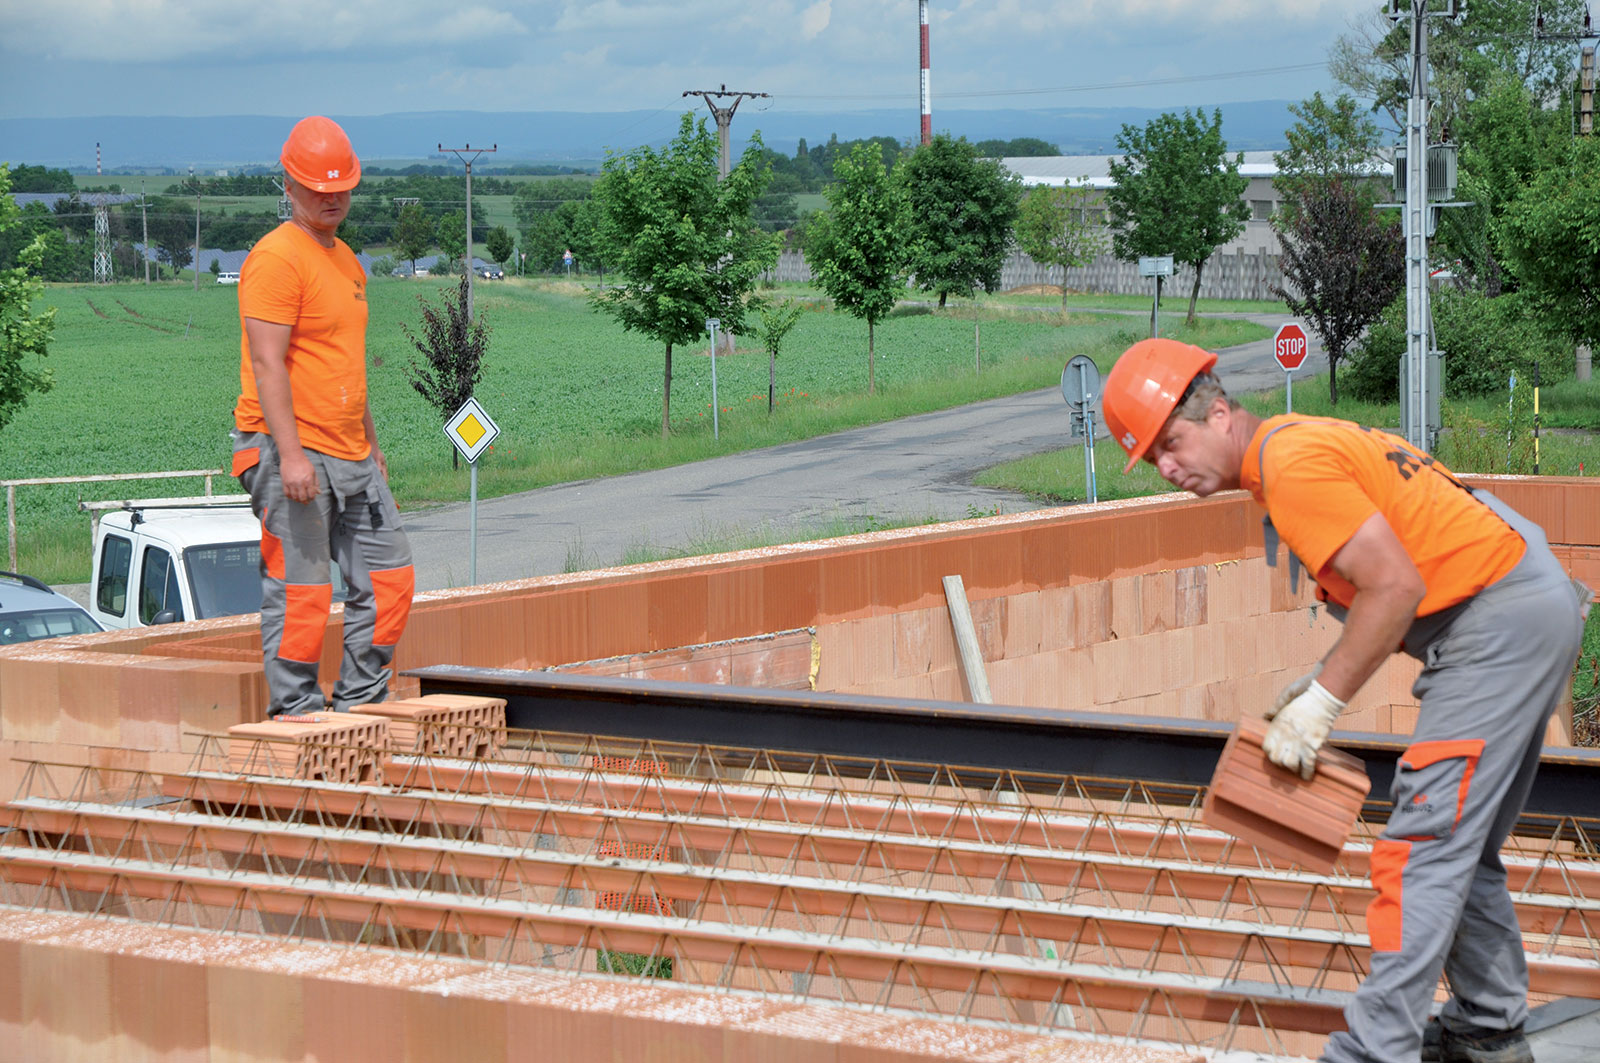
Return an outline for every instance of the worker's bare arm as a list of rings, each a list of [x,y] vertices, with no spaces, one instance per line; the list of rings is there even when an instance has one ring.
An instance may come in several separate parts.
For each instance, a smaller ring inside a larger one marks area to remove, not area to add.
[[[317,495],[319,487],[315,472],[304,452],[298,435],[287,363],[292,326],[245,317],[244,324],[260,406],[279,456],[280,474],[285,496],[293,501],[308,502]]]
[[[1427,590],[1419,572],[1383,515],[1374,513],[1330,559],[1331,569],[1351,584],[1355,591],[1340,638],[1325,659],[1319,681],[1332,695],[1347,702],[1400,645]]]

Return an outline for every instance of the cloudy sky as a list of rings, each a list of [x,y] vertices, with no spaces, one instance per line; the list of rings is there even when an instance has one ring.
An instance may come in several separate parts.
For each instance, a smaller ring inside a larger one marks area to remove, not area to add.
[[[180,0],[0,0],[0,117],[369,114],[439,110],[530,111],[629,111],[679,107],[683,89],[728,87],[773,93],[761,106],[809,111],[917,106],[916,4],[911,0],[596,0],[515,3],[510,0],[283,0],[268,4]],[[931,0],[934,109],[966,107],[1165,106],[1267,99],[1298,99],[1331,85],[1323,64],[1333,38],[1380,7],[1375,0]]]

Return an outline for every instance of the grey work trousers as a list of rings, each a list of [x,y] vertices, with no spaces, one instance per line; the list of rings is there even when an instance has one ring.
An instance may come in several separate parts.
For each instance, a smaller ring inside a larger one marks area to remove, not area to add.
[[[1412,742],[1398,764],[1391,794],[1395,808],[1372,854],[1372,878],[1378,893],[1368,912],[1372,967],[1346,1010],[1347,1030],[1332,1035],[1321,1058],[1329,1063],[1415,1063],[1442,970],[1452,993],[1440,1019],[1456,1031],[1516,1029],[1526,1019],[1528,980],[1522,937],[1499,851],[1524,807],[1536,771],[1547,722],[1568,686],[1584,625],[1573,585],[1549,550],[1543,530],[1481,490],[1477,495],[1523,536],[1527,552],[1510,573],[1444,615],[1419,619],[1408,634],[1405,649],[1425,665],[1412,691],[1422,705]]]
[[[332,596],[331,563],[337,563],[349,593],[343,609],[343,659],[331,697],[336,712],[386,698],[394,649],[408,618],[414,587],[412,555],[396,505],[374,457],[352,462],[307,449],[321,491],[308,503],[291,502],[284,496],[276,448],[267,433],[235,433],[235,455],[254,453],[257,459],[238,475],[262,524],[262,647],[272,715],[314,712],[325,708],[317,677]]]

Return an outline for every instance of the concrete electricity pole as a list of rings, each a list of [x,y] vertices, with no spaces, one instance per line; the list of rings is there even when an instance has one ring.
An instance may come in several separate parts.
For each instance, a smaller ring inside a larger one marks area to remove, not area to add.
[[[472,149],[469,144],[460,149],[444,149],[441,142],[438,146],[439,151],[454,154],[464,163],[466,175],[466,251],[463,267],[466,273],[468,285],[467,300],[467,314],[469,322],[474,320],[472,253],[471,176],[473,162],[482,154],[497,152],[497,142],[488,149]]]
[[[194,273],[194,293],[198,295],[198,288],[200,245],[200,213],[201,199],[199,182],[195,179],[193,165],[190,169],[190,179],[194,184],[196,196],[194,255],[192,266]]]
[[[732,118],[742,98],[769,98],[769,94],[764,92],[729,91],[724,83],[718,90],[689,90],[682,93],[682,97],[698,96],[704,99],[716,122],[719,141],[719,173],[722,178],[726,177],[730,170],[729,132]],[[712,99],[731,98],[733,102],[725,107],[720,107]]]
[[[141,255],[144,265],[144,279],[146,284],[150,284],[150,255],[148,238],[147,214],[144,182],[141,180],[141,191],[140,196],[142,235],[143,250]]]

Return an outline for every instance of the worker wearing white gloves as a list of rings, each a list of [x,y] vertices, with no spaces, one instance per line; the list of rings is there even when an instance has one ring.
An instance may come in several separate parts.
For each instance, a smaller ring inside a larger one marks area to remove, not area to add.
[[[1492,496],[1469,488],[1430,456],[1387,433],[1332,419],[1287,415],[1262,420],[1231,401],[1211,372],[1217,356],[1174,340],[1153,339],[1129,347],[1107,378],[1103,398],[1105,423],[1134,463],[1146,459],[1171,483],[1198,496],[1243,487],[1266,509],[1266,558],[1275,564],[1280,538],[1290,549],[1292,580],[1303,566],[1317,582],[1317,595],[1344,624],[1342,635],[1320,664],[1283,691],[1269,710],[1264,748],[1271,761],[1310,780],[1320,751],[1346,705],[1389,655],[1401,649],[1424,663],[1414,691],[1421,705],[1413,741],[1396,765],[1391,819],[1372,849],[1371,872],[1377,895],[1367,913],[1372,968],[1346,1010],[1347,1030],[1332,1035],[1321,1058],[1329,1063],[1533,1063],[1522,1028],[1527,1012],[1527,973],[1520,930],[1498,852],[1521,812],[1536,772],[1545,726],[1568,684],[1582,634],[1587,588],[1577,594],[1549,549],[1542,530]],[[1451,996],[1435,1023],[1427,1023],[1441,974],[1448,974]]]

